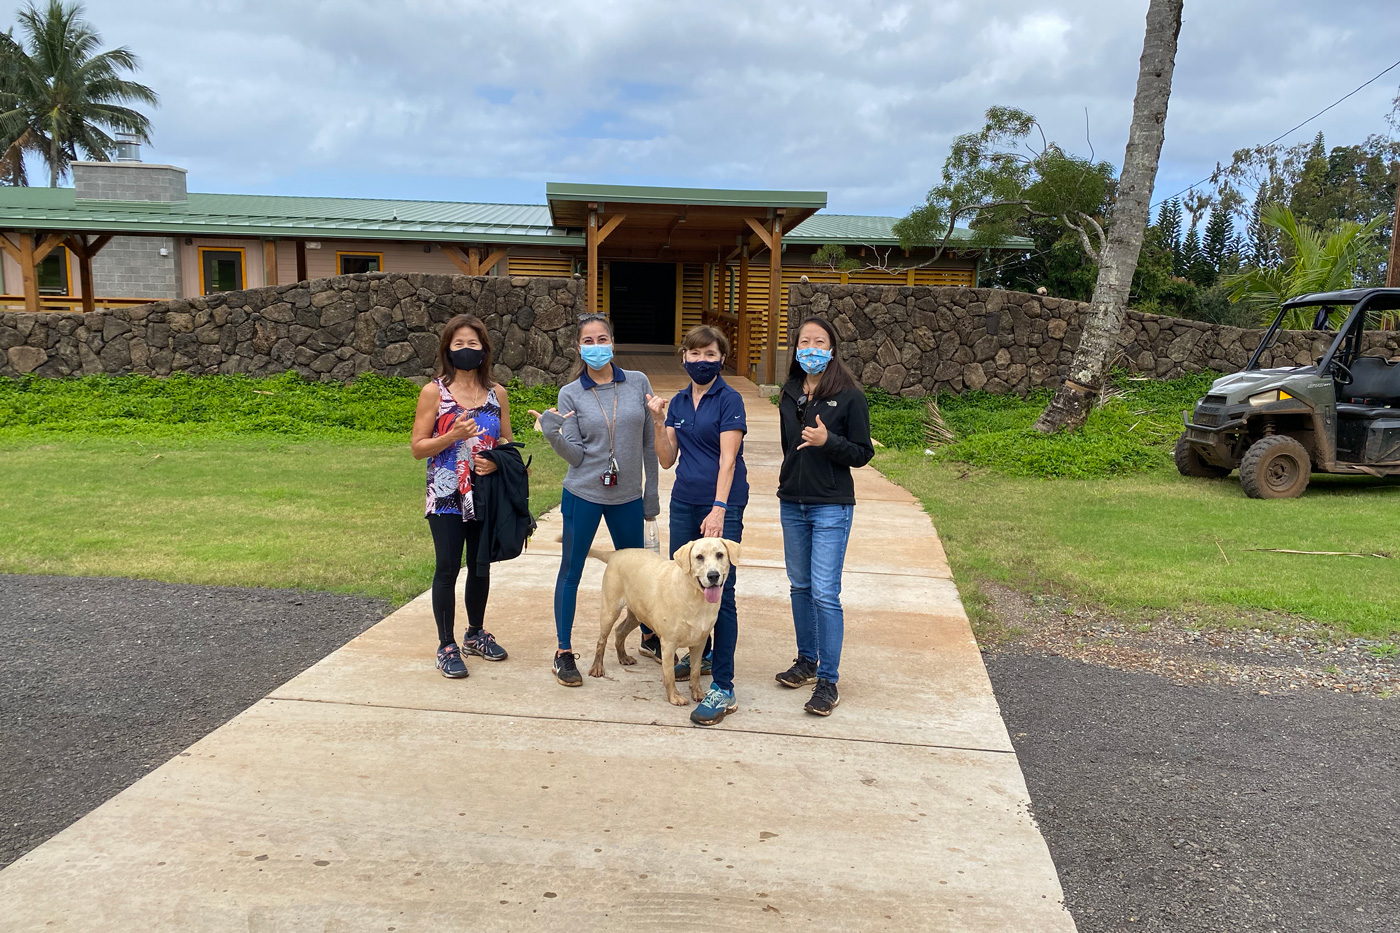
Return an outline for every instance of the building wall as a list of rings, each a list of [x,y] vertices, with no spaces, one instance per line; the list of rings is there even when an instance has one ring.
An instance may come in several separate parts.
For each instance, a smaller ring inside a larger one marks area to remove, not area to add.
[[[182,268],[177,259],[176,239],[162,237],[114,237],[92,261],[94,294],[101,297],[140,297],[156,299],[170,299],[182,296]],[[76,296],[82,293],[76,272],[77,261],[71,261],[70,294]],[[159,254],[163,247],[167,252],[166,257]]]

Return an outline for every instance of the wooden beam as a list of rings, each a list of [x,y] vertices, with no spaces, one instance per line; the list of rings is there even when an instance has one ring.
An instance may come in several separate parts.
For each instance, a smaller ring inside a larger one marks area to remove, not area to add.
[[[21,253],[20,248],[14,241],[10,239],[8,232],[0,234],[0,248],[13,259],[17,263],[21,262]]]
[[[27,232],[21,232],[19,246],[21,254],[20,264],[23,286],[23,292],[26,311],[35,312],[40,311],[39,304],[34,243],[32,234]]]
[[[481,271],[480,261],[481,257],[479,247],[470,247],[467,252],[467,274],[473,276],[480,275]]]
[[[769,243],[769,286],[767,352],[765,366],[765,376],[766,384],[773,385],[776,379],[776,362],[779,339],[779,320],[781,293],[781,252],[782,216],[775,216],[772,221]]]
[[[270,239],[264,239],[263,244],[264,286],[274,286],[279,285],[276,249],[277,241]]]
[[[63,234],[57,233],[49,233],[41,243],[34,247],[33,260],[36,264],[43,261],[54,249],[62,245],[65,238]]]
[[[469,260],[463,257],[458,247],[449,243],[444,243],[440,245],[441,251],[458,269],[463,275],[474,275],[479,274],[471,267],[474,265],[475,255]],[[472,254],[477,253],[474,248]]]
[[[489,275],[497,264],[507,257],[507,248],[500,248],[492,251],[481,263],[478,274],[483,275]]]
[[[626,214],[619,214],[611,216],[598,232],[596,240],[597,244],[601,244],[622,222],[626,218]]]
[[[772,248],[772,239],[770,233],[761,225],[759,221],[751,217],[745,217],[744,219],[748,225],[754,232],[756,237],[765,247]]]
[[[97,251],[91,248],[83,234],[74,234],[66,237],[64,242],[67,247],[78,259],[82,309],[83,313],[91,313],[95,311],[95,299],[91,266],[91,256]]]

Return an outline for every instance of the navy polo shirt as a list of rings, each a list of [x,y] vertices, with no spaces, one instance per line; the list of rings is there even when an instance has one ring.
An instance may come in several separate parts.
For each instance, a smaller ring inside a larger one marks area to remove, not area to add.
[[[690,385],[673,397],[668,407],[665,425],[675,430],[679,455],[672,495],[673,500],[690,505],[709,505],[714,502],[719,470],[721,432],[736,430],[747,432],[746,413],[742,395],[727,384],[720,375],[701,398],[697,411]],[[735,508],[747,505],[749,489],[741,442],[727,504]]]

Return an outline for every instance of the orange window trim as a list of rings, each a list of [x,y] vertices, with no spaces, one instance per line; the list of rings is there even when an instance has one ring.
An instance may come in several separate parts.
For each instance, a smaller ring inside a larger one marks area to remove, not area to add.
[[[207,252],[235,252],[240,254],[240,285],[242,289],[246,289],[247,265],[246,248],[240,247],[200,246],[198,250],[198,260],[200,291],[201,296],[208,294],[206,290],[203,256]]]

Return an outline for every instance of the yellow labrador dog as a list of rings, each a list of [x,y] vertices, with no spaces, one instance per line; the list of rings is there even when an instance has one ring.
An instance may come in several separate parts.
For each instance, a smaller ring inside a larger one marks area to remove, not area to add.
[[[702,538],[681,546],[670,560],[647,549],[627,549],[611,552],[590,551],[588,555],[608,563],[603,579],[600,618],[600,635],[590,675],[598,678],[604,675],[604,655],[609,635],[616,625],[616,651],[621,665],[636,664],[636,659],[625,652],[626,635],[645,622],[660,638],[663,678],[667,699],[676,706],[688,705],[675,686],[674,658],[678,648],[689,647],[691,663],[690,695],[697,702],[703,699],[700,672],[704,646],[715,625],[724,584],[732,566],[737,566],[741,545],[723,538]]]

